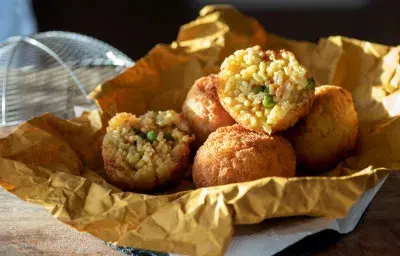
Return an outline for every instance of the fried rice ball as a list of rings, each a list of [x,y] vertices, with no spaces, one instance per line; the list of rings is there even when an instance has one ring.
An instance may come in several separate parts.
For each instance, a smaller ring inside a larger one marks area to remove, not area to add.
[[[221,66],[221,70],[219,74],[220,80],[218,88],[218,94],[223,106],[238,123],[248,129],[259,132],[271,134],[280,131],[282,131],[293,125],[302,117],[306,115],[311,107],[314,95],[315,82],[304,66],[300,65],[292,52],[284,50],[276,51],[263,51],[260,45],[243,50],[239,50],[225,59]]]
[[[194,134],[196,138],[196,143],[197,147],[201,146],[207,138],[211,132],[215,131],[219,127],[229,126],[235,124],[235,120],[231,117],[221,105],[217,93],[216,88],[219,80],[216,75],[211,75],[206,77],[201,78],[196,81],[188,93],[187,97],[183,105],[183,113],[188,123],[191,130]]]
[[[224,127],[218,129],[210,135],[204,144],[197,152],[192,169],[193,181],[197,187],[204,187],[256,180],[261,178],[274,176],[285,177],[293,177],[295,174],[295,169],[296,161],[294,152],[289,142],[284,138],[280,136],[271,136],[250,131],[239,125]]]
[[[326,170],[336,164],[341,160],[349,155],[356,145],[356,141],[358,132],[358,119],[357,115],[350,92],[338,86],[325,85],[316,88],[314,103],[308,115],[294,126],[286,131],[285,135],[292,144],[296,154],[299,165],[307,170],[316,172]]]
[[[128,113],[119,113],[110,120],[107,128],[107,132],[103,140],[102,153],[106,173],[110,182],[121,188],[126,189],[140,191],[147,191],[164,186],[168,183],[173,183],[179,181],[183,175],[189,163],[189,157],[190,153],[189,144],[194,138],[188,134],[188,126],[182,115],[170,110],[167,111],[150,111],[139,117]]]

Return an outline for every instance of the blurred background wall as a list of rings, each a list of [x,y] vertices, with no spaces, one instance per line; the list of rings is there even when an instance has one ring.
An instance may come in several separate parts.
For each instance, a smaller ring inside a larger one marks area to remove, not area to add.
[[[29,35],[37,32],[37,28],[36,23],[32,9],[31,0],[0,0],[0,42],[12,36],[19,35]]]
[[[224,1],[202,0],[174,0],[170,1],[142,0],[103,0],[32,0],[33,11],[36,17],[38,31],[62,30],[82,33],[102,40],[118,48],[135,60],[146,54],[156,43],[169,43],[175,39],[180,25],[196,18],[200,9],[205,5],[218,3],[231,4],[244,13],[258,19],[268,31],[293,39],[317,41],[321,37],[332,35],[342,35],[392,45],[400,45],[400,0],[228,0]],[[10,0],[14,1],[30,1],[28,0]]]

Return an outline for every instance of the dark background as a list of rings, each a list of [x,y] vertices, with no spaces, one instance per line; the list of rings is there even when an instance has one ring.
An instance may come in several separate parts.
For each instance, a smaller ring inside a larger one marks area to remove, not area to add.
[[[135,60],[143,56],[157,43],[169,43],[175,39],[180,26],[196,18],[201,7],[206,4],[218,1],[200,0],[195,1],[181,0],[164,1],[146,0],[142,1],[128,0],[101,1],[87,0],[56,1],[52,0],[33,0],[33,5],[38,25],[39,32],[53,30],[71,31],[88,35],[104,41],[121,50]],[[316,3],[303,6],[294,5],[276,6],[277,1],[263,1],[259,0],[257,5],[252,4],[245,1],[224,1],[222,2],[236,4],[235,7],[245,14],[257,18],[267,30],[279,35],[294,39],[315,41],[319,38],[331,35],[341,35],[391,45],[400,45],[400,0],[365,0],[360,4],[356,4],[350,8],[337,3],[345,0],[333,2],[328,6],[322,7]]]
[[[128,0],[101,1],[89,0],[64,0],[60,1],[48,0],[33,0],[33,5],[38,25],[39,31],[60,30],[82,33],[104,41],[121,50],[135,60],[143,56],[157,43],[169,43],[175,39],[180,26],[196,18],[201,7],[205,4],[216,2],[207,0],[201,1],[176,0],[164,1],[146,0],[142,1]],[[341,35],[391,45],[400,45],[400,0],[361,0],[362,3],[351,7],[347,7],[333,0],[329,6],[322,6],[318,4],[309,4],[305,6],[295,4],[283,6],[277,6],[275,1],[255,1],[257,5],[244,1],[224,1],[222,2],[235,4],[236,8],[247,15],[257,18],[268,31],[293,39],[315,41],[319,38],[331,35]],[[354,3],[361,1],[347,0]]]

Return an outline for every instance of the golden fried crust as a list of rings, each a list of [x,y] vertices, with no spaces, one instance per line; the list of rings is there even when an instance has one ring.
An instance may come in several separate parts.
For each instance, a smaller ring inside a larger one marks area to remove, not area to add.
[[[281,136],[272,136],[255,133],[246,129],[239,125],[224,127],[218,129],[210,135],[204,144],[197,152],[192,169],[193,173],[193,181],[197,187],[204,187],[249,181],[271,176],[292,177],[295,175],[295,168],[296,162],[294,152],[289,142]]]
[[[198,148],[206,140],[210,133],[216,130],[217,128],[232,125],[236,122],[225,110],[221,105],[216,91],[218,81],[218,77],[214,75],[211,75],[206,77],[201,78],[196,81],[188,93],[187,97],[183,105],[183,113],[188,123],[191,130],[194,134],[196,138],[195,143]]]
[[[355,147],[358,131],[358,120],[357,113],[354,106],[350,92],[338,86],[325,85],[316,88],[314,103],[308,115],[294,126],[286,131],[285,135],[291,143],[296,153],[298,164],[310,171],[318,172],[326,170],[336,164],[342,159],[348,156]]]
[[[109,181],[116,186],[122,189],[130,190],[134,190],[140,192],[149,192],[149,191],[163,188],[167,186],[175,184],[181,181],[188,167],[190,159],[190,151],[189,147],[183,147],[177,152],[172,153],[172,156],[177,163],[175,168],[171,169],[168,176],[168,180],[161,180],[155,176],[153,181],[149,182],[145,180],[139,181],[134,179],[132,175],[132,170],[123,168],[121,165],[116,164],[116,159],[110,156],[109,149],[104,145],[102,151],[105,168],[106,173]]]

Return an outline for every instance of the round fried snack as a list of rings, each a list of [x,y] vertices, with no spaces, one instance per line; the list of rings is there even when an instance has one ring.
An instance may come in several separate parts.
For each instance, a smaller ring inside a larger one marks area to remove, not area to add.
[[[150,111],[139,117],[128,113],[120,113],[113,117],[109,122],[106,134],[103,141],[102,152],[106,173],[111,183],[121,188],[126,189],[140,191],[149,191],[156,188],[162,187],[168,183],[173,183],[179,181],[183,175],[189,163],[189,157],[190,153],[189,144],[194,138],[188,135],[188,126],[182,115],[177,114],[174,110],[156,112]]]
[[[298,63],[293,53],[285,50],[275,51],[264,51],[258,46],[243,50],[239,50],[225,59],[221,66],[221,70],[219,74],[220,80],[218,88],[218,92],[222,105],[237,122],[248,129],[259,132],[271,134],[280,131],[282,131],[295,124],[299,119],[307,114],[312,104],[314,93],[315,81],[304,67]]]
[[[353,103],[351,94],[346,90],[337,86],[325,85],[316,88],[314,103],[308,115],[294,126],[285,132],[286,136],[292,144],[296,154],[299,166],[315,172],[327,170],[328,168],[332,167],[345,157],[355,148],[358,131],[358,117]]]
[[[294,152],[289,142],[281,136],[272,136],[253,132],[246,129],[239,125],[224,127],[218,129],[210,135],[206,141],[197,152],[192,169],[193,181],[197,187],[206,187],[241,182],[250,181],[266,177],[276,176],[283,177],[293,177],[295,174],[295,169],[296,161]]]
[[[203,144],[211,132],[215,131],[217,128],[232,125],[236,122],[225,110],[221,105],[217,93],[216,89],[219,80],[216,75],[211,75],[206,77],[201,78],[196,81],[188,93],[187,97],[183,105],[183,113],[188,123],[191,130],[195,134],[197,147]]]

